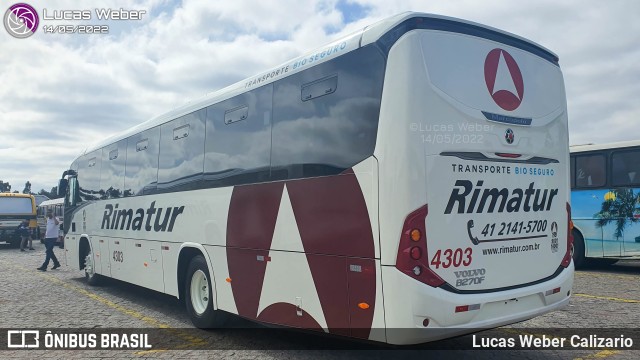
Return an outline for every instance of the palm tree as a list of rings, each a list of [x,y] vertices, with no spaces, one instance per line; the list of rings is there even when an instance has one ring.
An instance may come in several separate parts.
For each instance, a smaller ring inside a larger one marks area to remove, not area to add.
[[[618,239],[623,235],[625,227],[630,224],[639,222],[640,218],[634,216],[640,213],[640,193],[634,194],[633,189],[627,188],[622,189],[614,189],[610,191],[611,195],[605,196],[605,200],[602,204],[601,211],[594,215],[597,219],[596,226],[601,228],[613,222],[616,222],[616,229],[613,235]]]

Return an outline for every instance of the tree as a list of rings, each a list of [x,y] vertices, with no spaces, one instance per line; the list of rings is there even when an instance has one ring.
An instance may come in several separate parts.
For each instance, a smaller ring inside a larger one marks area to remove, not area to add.
[[[51,196],[50,198],[53,199],[55,199],[63,197],[65,196],[59,196],[57,191],[58,187],[57,186],[53,186],[55,187],[52,187],[50,192]]]
[[[57,191],[57,186],[55,186],[51,188],[51,191],[47,191],[43,189],[42,189],[37,193],[40,195],[44,195],[48,197],[50,199],[55,199],[63,197],[64,196],[58,196]]]
[[[41,195],[43,195],[49,198],[50,199],[52,199],[51,194],[51,193],[43,189],[42,189],[36,194]]]
[[[640,219],[634,216],[640,213],[640,194],[634,194],[633,189],[614,189],[605,195],[605,200],[602,204],[601,211],[594,215],[597,219],[596,226],[601,228],[613,222],[617,225],[614,234],[617,240],[623,236],[624,230],[627,225],[639,222]]]
[[[23,193],[26,194],[31,194],[31,184],[28,180],[25,184],[25,188],[23,189]]]
[[[0,180],[0,192],[10,192],[11,190],[11,186],[7,181],[6,183]]]

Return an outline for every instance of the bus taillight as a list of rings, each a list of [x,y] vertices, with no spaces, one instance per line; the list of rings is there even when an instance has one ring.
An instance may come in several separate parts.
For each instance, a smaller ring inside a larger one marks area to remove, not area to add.
[[[438,287],[446,283],[428,267],[428,255],[425,222],[428,211],[428,206],[426,205],[409,214],[406,218],[403,227],[401,235],[396,264],[396,268],[415,279],[419,281],[434,287]]]
[[[571,219],[571,207],[569,203],[566,204],[567,214],[567,247],[565,255],[560,265],[567,268],[571,262],[572,257],[573,239],[573,235],[572,231],[573,227],[573,223]]]
[[[411,239],[416,242],[419,241],[422,237],[422,235],[419,229],[413,229],[412,231],[411,229],[410,235]]]

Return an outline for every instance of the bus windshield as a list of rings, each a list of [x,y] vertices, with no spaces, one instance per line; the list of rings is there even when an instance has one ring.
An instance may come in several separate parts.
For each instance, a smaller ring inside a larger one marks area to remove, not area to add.
[[[25,214],[32,215],[34,211],[33,210],[33,206],[31,198],[26,197],[0,197],[0,214],[9,215],[18,215]]]

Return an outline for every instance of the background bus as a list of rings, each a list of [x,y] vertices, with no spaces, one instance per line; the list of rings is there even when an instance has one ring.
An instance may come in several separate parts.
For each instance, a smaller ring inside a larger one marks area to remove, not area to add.
[[[640,259],[640,140],[607,144],[571,146],[571,193],[574,227],[574,261],[577,267],[589,262],[596,263],[611,264],[621,259]]]
[[[568,304],[573,278],[569,224],[569,159],[566,104],[563,81],[556,55],[528,40],[474,23],[433,15],[405,13],[388,19],[94,145],[72,163],[57,188],[65,190],[65,249],[69,266],[84,270],[89,283],[108,276],[183,298],[192,321],[197,327],[219,327],[228,313],[254,320],[397,344],[412,344],[528,319]]]
[[[49,200],[50,200],[47,196],[38,194],[35,194],[34,197],[36,202],[36,206],[38,206],[43,202]]]
[[[29,226],[34,233],[37,227],[35,198],[31,195],[15,193],[0,193],[0,241],[9,243],[16,247],[19,246],[21,239],[16,231],[21,222],[26,219],[30,220]]]
[[[38,217],[38,237],[43,243],[46,230],[46,221],[47,223],[46,215],[47,211],[52,210],[53,214],[60,222],[60,226],[61,230],[57,242],[60,247],[63,247],[64,241],[63,233],[62,228],[63,228],[64,210],[64,198],[57,198],[59,199],[47,200],[42,202],[38,207],[37,213]]]

